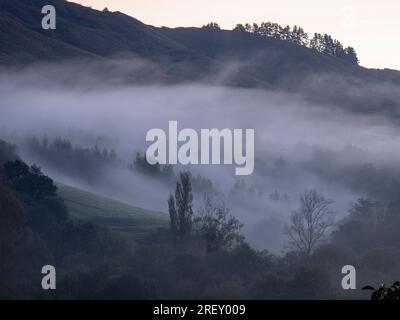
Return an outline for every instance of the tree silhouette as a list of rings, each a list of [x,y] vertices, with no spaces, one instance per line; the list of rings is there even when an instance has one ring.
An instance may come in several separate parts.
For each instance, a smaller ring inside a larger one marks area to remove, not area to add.
[[[234,28],[233,31],[242,32],[246,32],[246,28],[241,24],[237,24]]]
[[[333,223],[331,217],[333,213],[328,207],[334,202],[326,199],[315,190],[311,190],[305,192],[302,196],[300,209],[293,212],[290,218],[290,223],[286,230],[286,233],[289,237],[289,247],[308,256],[310,256],[315,248],[323,241],[327,230]]]
[[[192,188],[190,180],[190,175],[186,172],[182,172],[176,184],[175,197],[171,194],[168,200],[169,213],[170,217],[170,223],[171,231],[173,235],[175,241],[179,240],[181,242],[189,238],[191,234],[192,230],[193,218],[193,210],[192,205],[193,199]]]
[[[204,29],[216,30],[220,30],[221,29],[218,23],[214,22],[211,22],[207,24],[202,27]]]
[[[292,28],[288,25],[283,27],[277,23],[269,22],[263,22],[259,25],[256,23],[251,24],[247,23],[245,25],[241,24],[237,24],[233,30],[236,31],[246,32],[290,42],[295,44],[313,49],[318,52],[323,54],[335,57],[353,64],[358,64],[359,62],[355,49],[351,47],[344,48],[342,44],[337,40],[332,38],[330,35],[326,34],[315,33],[311,40],[308,35],[302,27],[296,25]]]
[[[215,204],[209,195],[205,195],[204,200],[204,206],[200,209],[199,214],[195,219],[195,223],[200,234],[206,242],[207,247],[207,251],[216,251],[222,249],[230,249],[235,244],[240,243],[243,238],[240,233],[240,231],[243,225],[233,216],[229,212],[229,210],[224,203],[219,204]]]

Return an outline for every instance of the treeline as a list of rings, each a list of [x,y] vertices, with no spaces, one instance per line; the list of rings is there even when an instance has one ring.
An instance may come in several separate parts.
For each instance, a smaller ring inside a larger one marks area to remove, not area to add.
[[[28,150],[34,157],[43,162],[62,172],[90,180],[96,179],[101,169],[107,166],[115,165],[119,163],[119,159],[116,153],[113,149],[100,148],[96,145],[93,147],[85,147],[74,145],[68,139],[58,138],[51,140],[45,136],[40,140],[35,137],[28,139],[27,144]]]
[[[164,165],[158,164],[160,163],[151,164],[147,161],[145,153],[143,155],[137,151],[135,158],[129,166],[130,169],[134,171],[149,177],[158,179],[162,182],[168,185],[172,183],[177,180],[177,176],[174,170],[173,166],[168,164]],[[215,190],[213,184],[210,179],[206,178],[199,174],[195,175],[189,172],[190,177],[193,188],[196,192],[214,192]]]
[[[344,47],[338,40],[334,39],[328,34],[315,33],[311,38],[308,34],[302,27],[296,25],[292,27],[288,25],[284,27],[277,23],[269,22],[262,22],[260,25],[256,23],[250,24],[248,23],[244,24],[237,24],[232,31],[239,32],[246,32],[262,36],[273,38],[309,48],[326,55],[332,56],[337,58],[357,65],[359,62],[356,51],[353,47]],[[202,27],[205,28],[215,30],[220,30],[219,24],[212,22]]]
[[[240,179],[236,180],[233,186],[230,190],[228,195],[232,200],[236,200],[242,198],[248,198],[246,199],[257,197],[270,199],[268,200],[276,202],[285,201],[289,201],[290,199],[288,194],[275,188],[267,192],[264,187],[263,189],[258,188],[254,185],[247,185],[245,180]]]

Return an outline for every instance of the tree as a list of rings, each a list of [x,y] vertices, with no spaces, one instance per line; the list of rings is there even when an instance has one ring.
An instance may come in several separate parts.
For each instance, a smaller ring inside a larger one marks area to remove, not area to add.
[[[302,27],[295,25],[292,29],[289,25],[283,27],[277,23],[269,22],[263,22],[259,25],[256,23],[251,24],[247,23],[245,25],[241,24],[237,24],[233,30],[238,31],[252,33],[262,36],[269,37],[293,43],[305,47],[313,49],[320,53],[335,57],[342,60],[355,64],[359,63],[357,55],[353,47],[344,48],[342,44],[337,40],[332,38],[330,35],[326,34],[315,33],[313,37],[310,40],[308,35]]]
[[[176,184],[175,197],[171,194],[168,200],[168,204],[170,217],[170,222],[171,232],[173,236],[175,241],[179,240],[181,242],[189,238],[191,234],[193,221],[193,210],[192,205],[193,199],[192,188],[190,180],[190,176],[188,172],[182,172]]]
[[[259,32],[259,27],[257,23],[253,23],[252,30],[252,31],[254,34],[258,34]]]
[[[282,29],[281,39],[286,41],[290,41],[291,37],[291,27],[288,25]]]
[[[308,36],[308,35],[302,28],[295,25],[290,33],[290,27],[288,26],[282,30],[281,35],[282,33],[281,39],[285,41],[285,38],[291,42],[302,46],[308,46],[309,41]]]
[[[171,193],[170,196],[168,200],[168,207],[170,219],[170,229],[172,236],[173,234],[174,242],[176,242],[178,233],[178,220],[177,213],[176,209],[174,196]]]
[[[226,208],[224,202],[218,205],[213,203],[212,199],[207,195],[204,196],[204,207],[200,209],[199,215],[195,219],[195,223],[200,236],[205,239],[208,251],[215,251],[223,249],[230,249],[236,243],[240,243],[243,239],[240,231],[243,225],[233,216],[229,214],[229,208]]]
[[[39,167],[35,165],[29,166],[21,160],[16,160],[14,161],[5,163],[4,166],[5,183],[26,198],[26,200],[34,202],[57,196],[56,192],[57,188],[54,184],[52,179],[44,175]]]
[[[324,50],[324,44],[322,35],[319,33],[315,33],[313,37],[310,42],[310,47],[318,52],[322,53]]]
[[[354,48],[352,47],[347,47],[345,50],[345,60],[354,64],[358,64],[359,62],[359,60],[356,52]]]
[[[214,22],[211,22],[207,24],[202,27],[204,29],[216,30],[220,30],[221,29],[218,23]]]
[[[326,199],[315,190],[313,189],[304,193],[301,198],[301,205],[299,210],[295,211],[291,214],[289,226],[287,227],[286,232],[289,237],[289,247],[306,255],[306,256],[310,256],[315,248],[322,242],[324,241],[326,231],[333,223],[332,218],[333,212],[329,208],[333,201]]]
[[[240,32],[246,32],[246,28],[241,24],[237,24],[234,28],[233,31]]]

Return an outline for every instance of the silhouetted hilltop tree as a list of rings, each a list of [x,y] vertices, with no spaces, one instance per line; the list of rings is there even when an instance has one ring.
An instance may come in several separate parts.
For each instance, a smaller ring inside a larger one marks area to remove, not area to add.
[[[352,47],[347,47],[346,49],[345,47],[345,52],[344,59],[354,64],[358,64],[359,62],[359,60],[356,52],[354,48]]]
[[[269,37],[285,41],[313,49],[320,53],[332,56],[337,58],[354,64],[358,64],[358,58],[354,48],[350,47],[344,48],[342,44],[337,40],[326,34],[315,33],[311,40],[302,27],[296,25],[292,28],[288,25],[283,27],[277,23],[269,22],[263,22],[259,25],[255,22],[251,26],[248,22],[244,25],[238,23],[233,30],[243,32],[247,32],[262,36]]]
[[[246,31],[245,27],[241,24],[237,24],[233,29],[233,31],[240,32],[246,32]]]
[[[218,30],[220,30],[221,29],[218,23],[214,22],[211,22],[207,24],[202,26],[203,29]]]
[[[308,34],[302,28],[295,25],[290,33],[290,27],[288,26],[283,29],[282,32],[285,35],[287,35],[289,41],[298,45],[305,46],[307,47],[309,44]]]

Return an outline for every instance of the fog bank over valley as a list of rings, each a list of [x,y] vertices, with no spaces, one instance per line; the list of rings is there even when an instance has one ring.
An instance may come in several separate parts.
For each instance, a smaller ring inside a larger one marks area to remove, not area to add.
[[[186,83],[168,84],[160,82],[134,84],[126,79],[151,71],[150,63],[131,61],[130,72],[119,77],[100,75],[96,72],[96,65],[89,65],[73,79],[70,67],[64,70],[59,66],[42,65],[16,71],[4,70],[0,76],[0,114],[0,134],[4,139],[17,145],[23,158],[42,167],[44,172],[59,182],[78,187],[151,210],[168,212],[167,197],[174,188],[174,183],[166,183],[131,170],[129,166],[135,158],[136,151],[143,154],[149,144],[145,142],[146,131],[158,127],[168,132],[168,121],[177,120],[179,130],[186,128],[201,129],[255,129],[255,172],[249,177],[234,176],[234,165],[210,165],[174,166],[174,173],[189,169],[194,176],[199,175],[212,183],[212,188],[197,188],[195,202],[199,206],[203,193],[210,192],[218,195],[244,224],[247,238],[256,247],[281,252],[285,238],[282,231],[290,213],[298,207],[300,195],[307,189],[315,188],[332,200],[337,220],[345,216],[351,202],[370,191],[348,180],[349,171],[369,164],[379,169],[395,167],[399,154],[400,134],[395,122],[384,114],[370,113],[349,110],[340,105],[311,102],[306,94],[267,89],[230,87],[220,83]],[[90,178],[78,174],[72,175],[65,168],[33,151],[29,141],[34,138],[41,142],[44,137],[50,142],[58,138],[68,140],[73,146],[114,150],[118,159],[113,165],[106,165]]]

